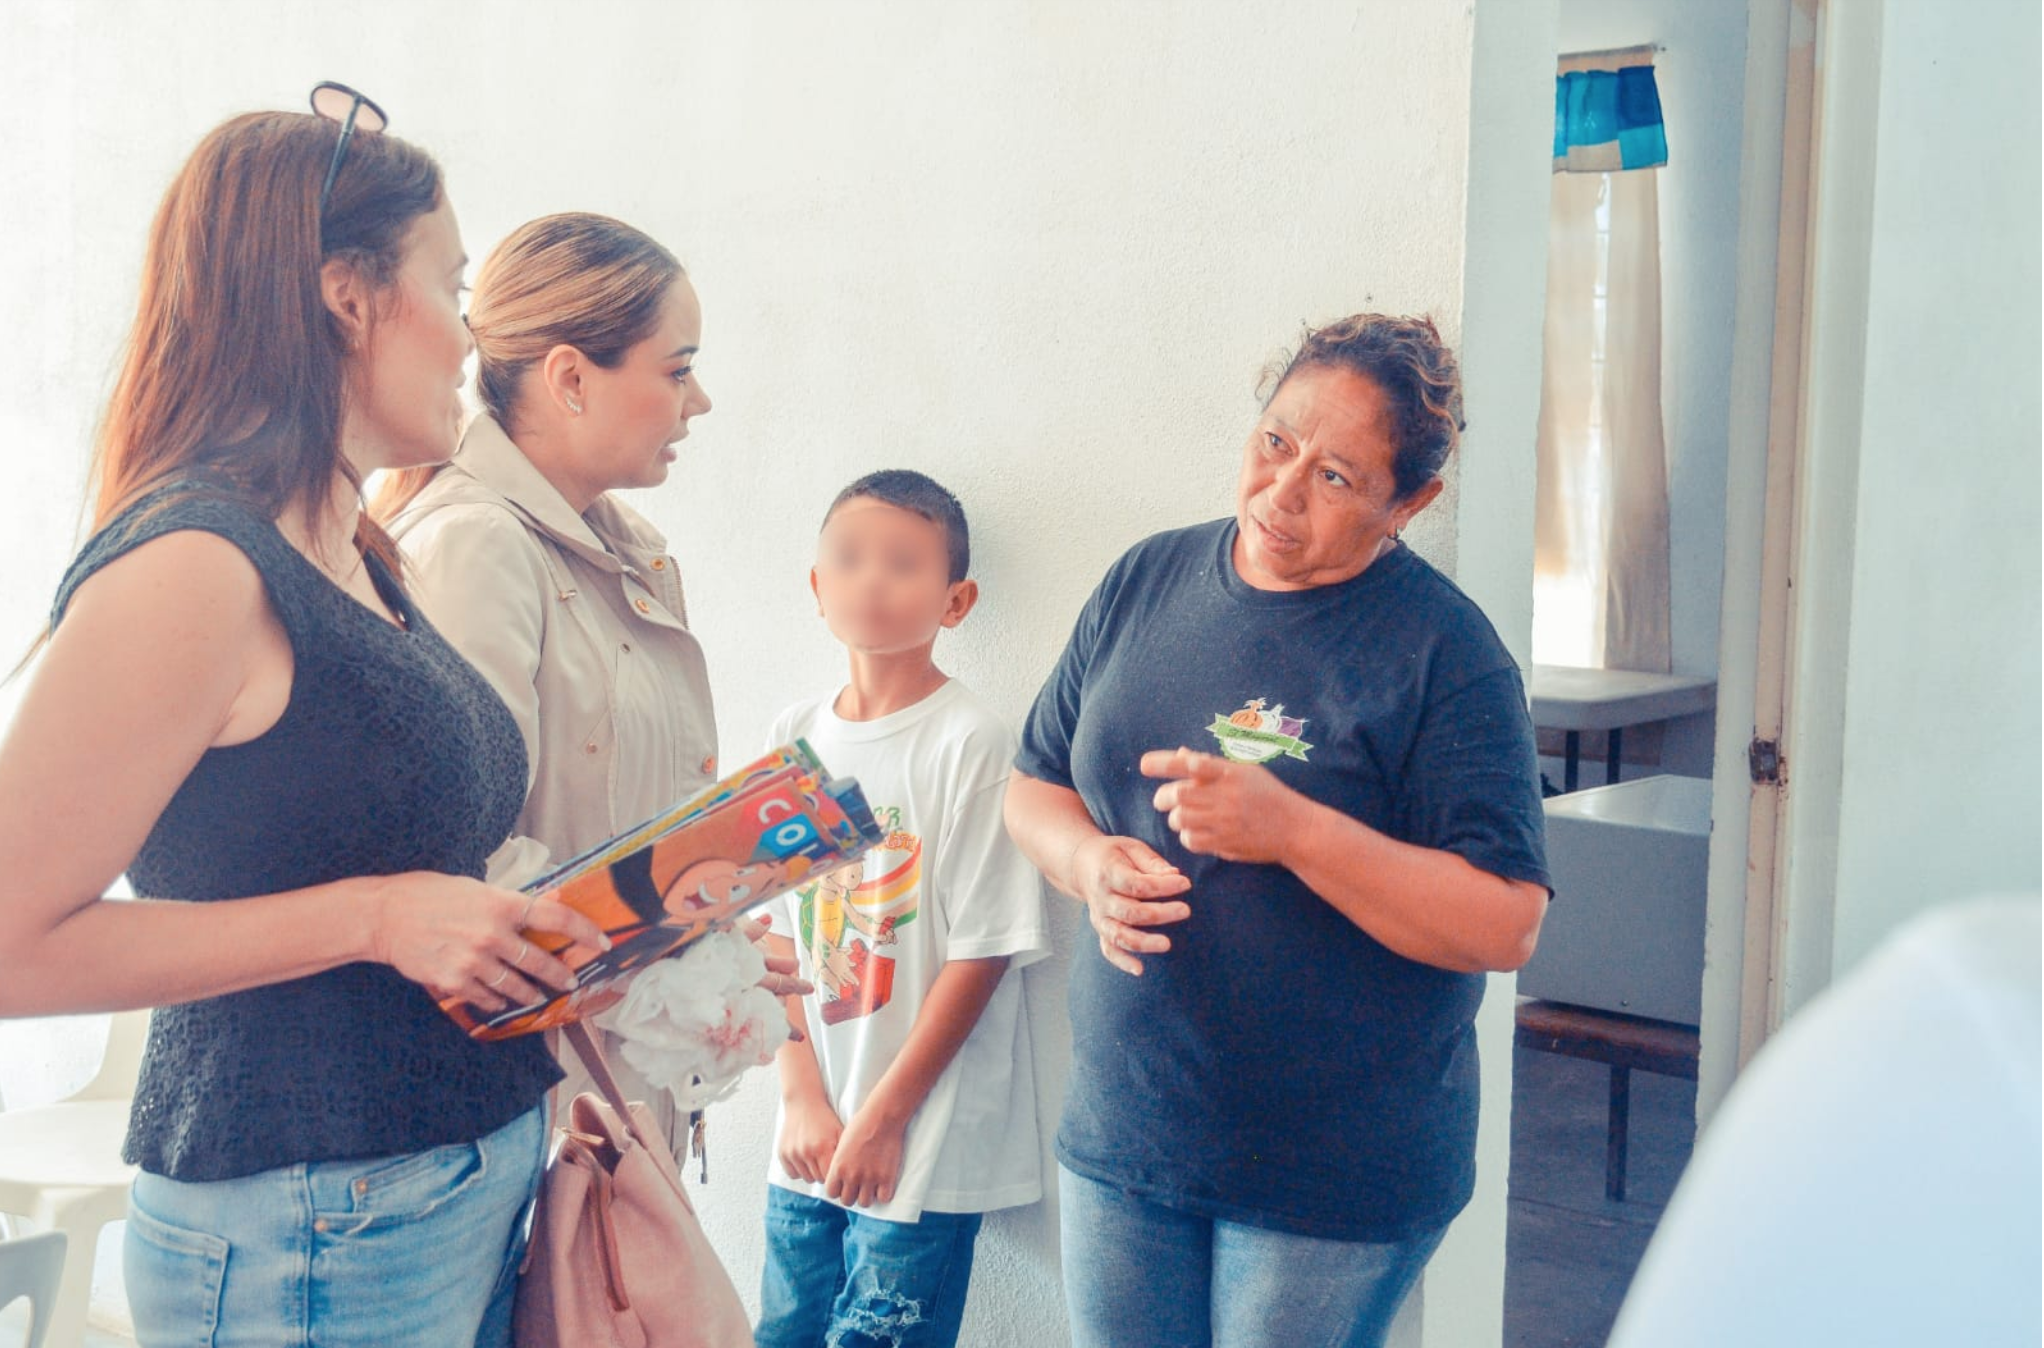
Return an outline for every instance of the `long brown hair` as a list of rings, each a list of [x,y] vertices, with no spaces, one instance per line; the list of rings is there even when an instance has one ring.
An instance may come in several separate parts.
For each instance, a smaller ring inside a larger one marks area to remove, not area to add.
[[[342,453],[341,433],[347,400],[347,335],[322,298],[321,267],[336,258],[358,269],[379,297],[397,280],[411,226],[441,203],[440,169],[426,152],[384,133],[353,136],[323,217],[318,214],[319,190],[340,132],[334,123],[308,114],[273,112],[241,115],[217,127],[197,147],[167,191],[149,232],[137,314],[96,440],[89,497],[95,533],[152,489],[184,473],[202,469],[272,516],[296,507],[315,512],[329,499],[337,471],[360,483]],[[381,527],[364,517],[355,541],[397,573],[397,551]]]
[[[572,346],[600,368],[615,368],[633,346],[651,336],[659,324],[662,302],[684,268],[671,252],[639,230],[610,217],[588,213],[562,213],[536,219],[518,228],[490,253],[475,275],[468,319],[478,358],[477,392],[483,408],[510,432],[520,387],[525,375],[558,345]],[[388,522],[428,484],[439,469],[430,465],[389,475],[379,488],[371,513]]]

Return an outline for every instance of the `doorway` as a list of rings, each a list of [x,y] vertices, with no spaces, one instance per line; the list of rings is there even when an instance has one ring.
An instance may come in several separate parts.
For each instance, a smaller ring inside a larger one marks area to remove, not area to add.
[[[1775,947],[1754,943],[1751,926],[1772,930],[1773,783],[1754,783],[1748,748],[1779,729],[1786,665],[1784,603],[1802,339],[1801,303],[1811,137],[1815,0],[1753,0],[1741,6],[1691,6],[1657,0],[1560,0],[1556,41],[1560,54],[1629,48],[1650,53],[1667,116],[1668,165],[1659,174],[1663,382],[1667,472],[1670,671],[1710,682],[1713,708],[1661,720],[1653,734],[1621,728],[1616,753],[1600,726],[1577,726],[1576,791],[1608,794],[1613,773],[1632,795],[1652,795],[1649,779],[1674,779],[1696,818],[1678,850],[1691,875],[1678,945],[1663,923],[1644,937],[1662,992],[1674,984],[1674,1004],[1620,988],[1577,995],[1689,1032],[1687,1070],[1629,1070],[1621,1095],[1611,1055],[1574,1057],[1522,1046],[1515,1050],[1505,1343],[1527,1347],[1603,1343],[1641,1253],[1687,1159],[1693,1138],[1771,1023],[1765,1010]],[[1542,768],[1558,788],[1567,783],[1567,725],[1544,729]],[[1550,855],[1561,891],[1549,923],[1571,903],[1550,802]],[[1621,1111],[1625,1122],[1620,1198],[1611,1185]],[[1748,894],[1748,837],[1763,875]],[[1741,975],[1751,969],[1760,987],[1758,1024],[1749,1024],[1755,991]],[[1549,996],[1531,965],[1520,992]],[[1590,863],[1624,880],[1623,862]],[[1639,963],[1605,956],[1606,967]]]

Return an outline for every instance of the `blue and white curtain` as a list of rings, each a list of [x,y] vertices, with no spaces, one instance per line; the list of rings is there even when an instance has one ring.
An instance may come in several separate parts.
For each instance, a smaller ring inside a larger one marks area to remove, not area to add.
[[[1667,163],[1667,146],[1654,70],[1648,63],[1611,70],[1575,70],[1557,76],[1553,171],[1596,173],[1657,167]]]
[[[1661,345],[1657,173],[1625,171],[1660,167],[1668,158],[1650,48],[1563,57],[1557,85],[1541,408],[1538,427],[1533,656],[1542,663],[1660,672],[1670,670],[1671,565],[1668,482],[1660,387]]]

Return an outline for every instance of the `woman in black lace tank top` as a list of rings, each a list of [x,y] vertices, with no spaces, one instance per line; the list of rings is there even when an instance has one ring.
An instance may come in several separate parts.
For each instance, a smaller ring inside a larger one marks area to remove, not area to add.
[[[560,1074],[538,1037],[484,1045],[465,1038],[434,1004],[453,993],[490,1009],[569,982],[566,967],[519,935],[530,928],[601,946],[597,928],[563,906],[483,885],[486,859],[508,836],[525,794],[524,748],[509,711],[408,600],[390,542],[357,508],[364,474],[448,458],[455,446],[466,335],[458,300],[466,258],[433,161],[381,131],[381,112],[349,95],[326,117],[265,113],[230,120],[204,141],[172,185],[151,231],[139,316],[96,453],[96,533],[63,579],[44,652],[0,759],[0,1014],[37,1015],[155,1006],[126,1151],[141,1166],[128,1221],[127,1283],[141,1344],[505,1344],[518,1217],[540,1174],[545,1093]],[[125,870],[141,902],[102,898]]]

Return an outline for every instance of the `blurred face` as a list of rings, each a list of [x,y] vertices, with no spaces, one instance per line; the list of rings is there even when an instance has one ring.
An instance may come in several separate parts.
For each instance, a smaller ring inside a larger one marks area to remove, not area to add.
[[[368,304],[373,313],[357,349],[347,431],[350,452],[361,471],[439,463],[451,457],[458,442],[463,410],[459,391],[464,381],[464,363],[473,347],[461,312],[466,259],[452,207],[444,199],[439,207],[413,224],[401,269],[392,287]]]
[[[1307,589],[1340,582],[1358,575],[1389,547],[1390,538],[1432,501],[1442,487],[1438,477],[1402,502],[1393,501],[1395,447],[1390,437],[1384,396],[1375,381],[1342,369],[1307,367],[1286,379],[1248,439],[1238,483],[1235,567],[1245,582],[1257,588],[1278,591]]]
[[[929,645],[941,628],[957,625],[976,600],[976,584],[970,580],[950,583],[948,544],[944,527],[906,509],[863,496],[843,503],[827,520],[819,540],[818,558],[811,577],[819,608],[833,635],[851,651],[874,655],[901,653]]]
[[[676,446],[688,433],[690,419],[711,409],[711,401],[695,374],[694,365],[701,338],[701,313],[697,297],[686,277],[677,278],[662,301],[660,321],[651,335],[628,350],[615,368],[604,369],[586,361],[579,366],[583,411],[573,422],[578,472],[593,495],[612,489],[656,486],[665,480],[678,455]]]

